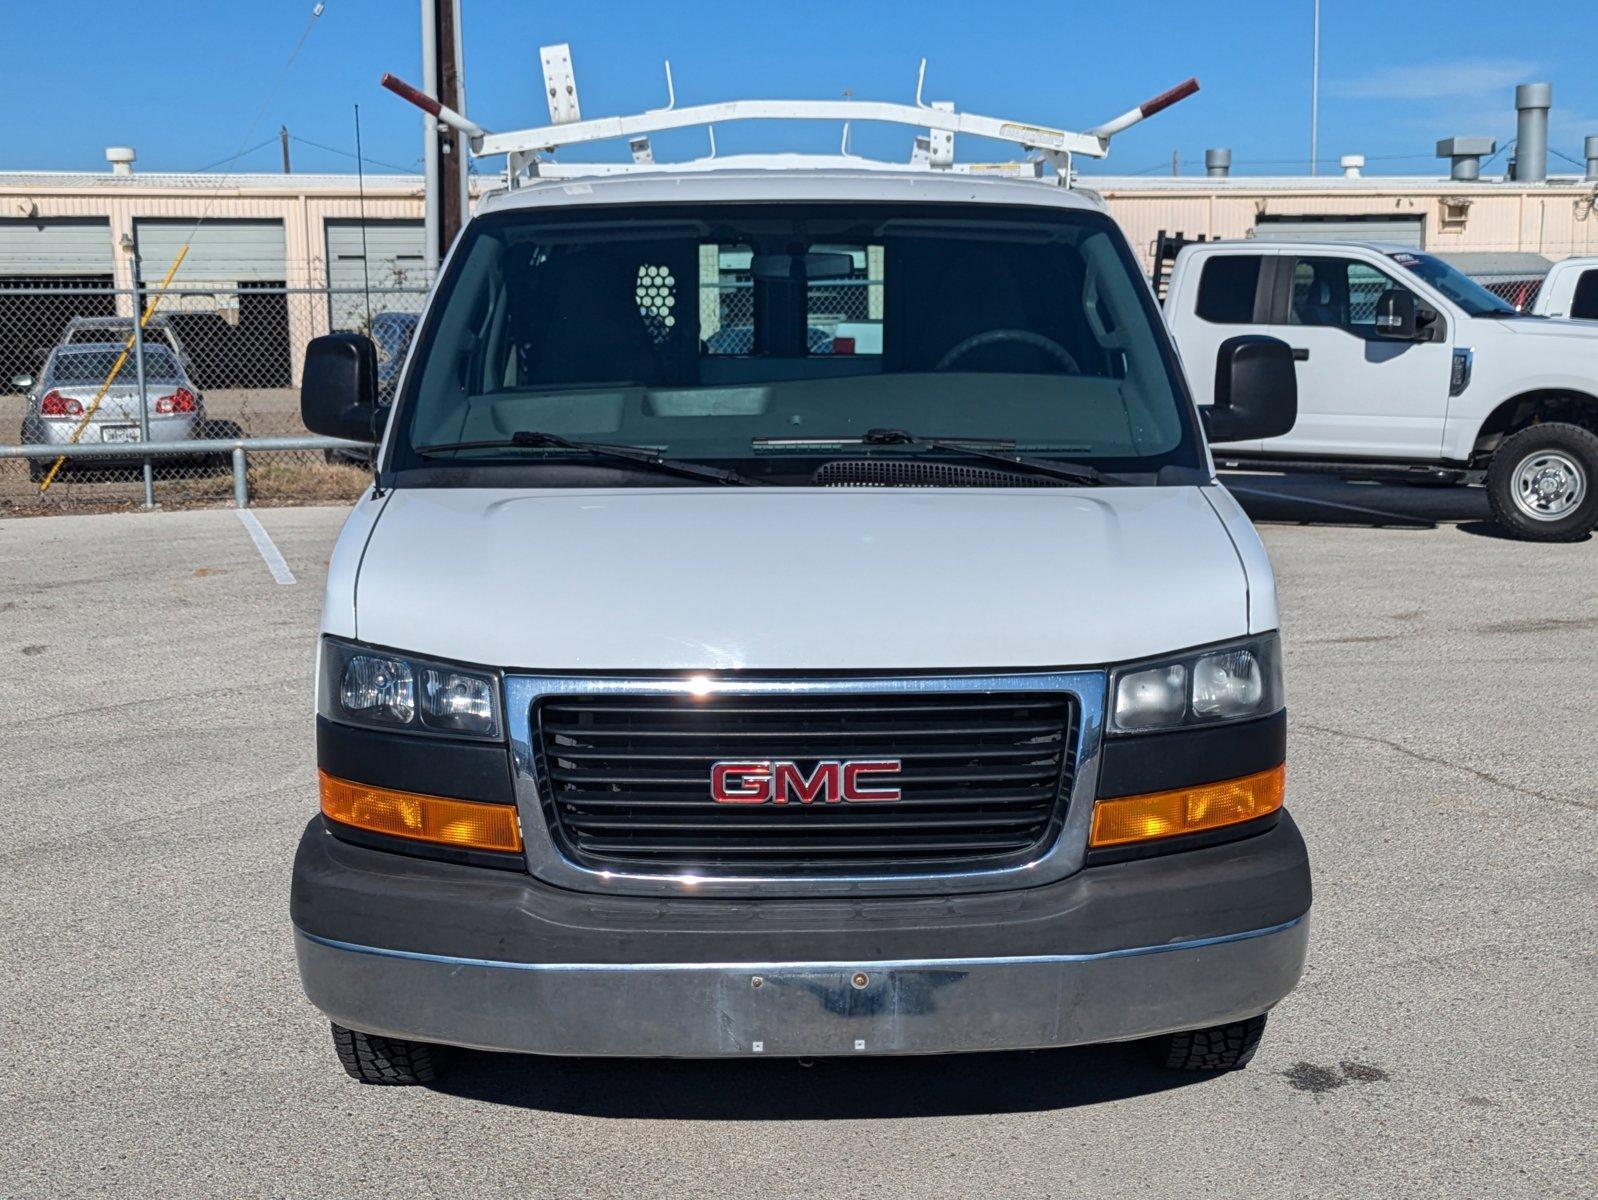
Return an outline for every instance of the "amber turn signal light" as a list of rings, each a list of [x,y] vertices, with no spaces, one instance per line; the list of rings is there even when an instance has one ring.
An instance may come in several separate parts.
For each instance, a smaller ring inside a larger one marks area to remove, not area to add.
[[[1095,804],[1089,847],[1100,848],[1216,829],[1264,816],[1282,807],[1285,787],[1285,763],[1269,770],[1224,781],[1159,792],[1101,800]]]
[[[343,780],[319,771],[321,813],[332,821],[371,832],[468,849],[521,852],[522,842],[514,806],[478,803],[382,788]]]

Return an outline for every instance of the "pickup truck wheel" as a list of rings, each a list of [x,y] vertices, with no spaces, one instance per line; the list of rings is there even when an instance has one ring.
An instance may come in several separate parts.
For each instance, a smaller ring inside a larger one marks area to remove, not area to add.
[[[1494,518],[1518,539],[1548,542],[1579,540],[1598,524],[1598,435],[1569,423],[1552,422],[1529,427],[1507,438],[1493,455],[1488,467],[1487,488]]]
[[[1201,1030],[1172,1034],[1163,1040],[1164,1064],[1167,1069],[1216,1071],[1240,1069],[1246,1066],[1254,1056],[1266,1027],[1267,1013],[1246,1020]]]
[[[334,1046],[341,1065],[350,1077],[362,1083],[385,1085],[414,1085],[432,1082],[442,1075],[443,1048],[435,1045],[367,1034],[332,1023],[331,1029]]]

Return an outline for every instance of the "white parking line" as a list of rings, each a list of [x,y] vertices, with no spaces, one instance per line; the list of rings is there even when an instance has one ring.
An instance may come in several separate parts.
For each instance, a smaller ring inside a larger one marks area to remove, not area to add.
[[[279,585],[291,585],[296,583],[295,577],[281,554],[254,514],[244,509],[235,509],[236,514],[245,527],[268,569]]]

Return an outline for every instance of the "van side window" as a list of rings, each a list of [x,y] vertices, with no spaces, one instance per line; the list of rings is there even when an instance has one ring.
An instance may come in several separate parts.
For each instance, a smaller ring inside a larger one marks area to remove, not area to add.
[[[1298,259],[1293,274],[1288,324],[1304,326],[1328,326],[1340,328],[1357,336],[1374,337],[1377,304],[1382,293],[1390,289],[1407,290],[1392,277],[1372,265],[1358,260],[1324,257]]]
[[[1259,255],[1223,255],[1211,256],[1204,264],[1199,283],[1196,311],[1200,319],[1219,324],[1254,324],[1256,294],[1263,257]]]
[[[1598,319],[1598,269],[1591,269],[1583,272],[1577,282],[1573,297],[1569,316],[1573,318]]]

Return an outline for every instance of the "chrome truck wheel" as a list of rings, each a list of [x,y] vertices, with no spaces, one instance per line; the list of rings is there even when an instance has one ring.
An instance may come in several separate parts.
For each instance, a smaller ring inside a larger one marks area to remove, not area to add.
[[[1494,517],[1511,534],[1527,541],[1569,541],[1584,538],[1598,523],[1598,493],[1593,486],[1598,477],[1598,436],[1583,427],[1564,423],[1547,423],[1526,428],[1506,439],[1494,455],[1489,467],[1487,485]]]

